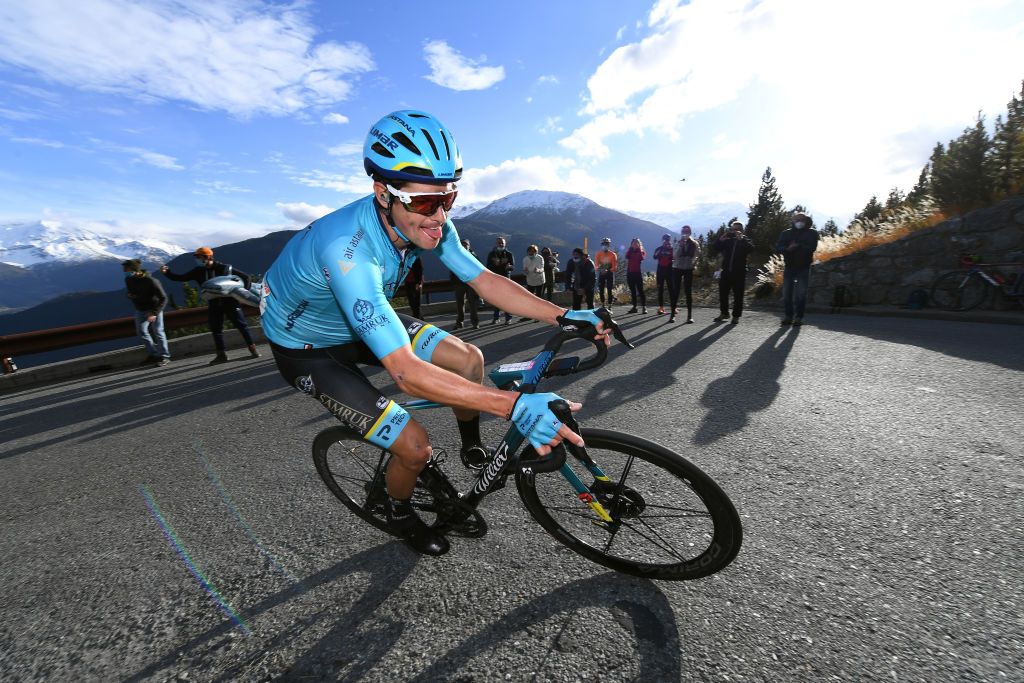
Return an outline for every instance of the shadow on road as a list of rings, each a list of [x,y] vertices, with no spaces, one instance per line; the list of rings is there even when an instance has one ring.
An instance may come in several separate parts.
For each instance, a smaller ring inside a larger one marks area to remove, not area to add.
[[[267,655],[298,636],[316,622],[329,619],[335,624],[329,633],[307,654],[325,657],[331,654],[350,659],[354,656],[344,640],[358,631],[365,620],[373,615],[377,608],[397,590],[416,565],[418,557],[397,541],[387,543],[346,559],[262,600],[255,605],[240,611],[243,619],[250,622],[265,613],[314,589],[334,581],[347,574],[364,573],[369,576],[369,587],[346,613],[338,614],[333,603],[326,603],[321,610],[305,617],[297,624],[282,629],[271,639],[259,643],[255,652],[222,671],[215,680],[230,681],[242,679]],[[225,642],[236,628],[234,622],[226,621],[172,648],[160,659],[128,677],[125,681],[139,681],[155,676],[169,668],[181,666],[183,657],[187,658],[189,668],[216,667],[215,662],[207,661],[222,653]],[[373,643],[371,650],[359,652],[349,664],[354,667],[351,680],[358,680],[370,670],[378,660],[388,653],[402,633],[402,624],[391,624],[389,628],[381,630],[369,642]],[[301,674],[301,660],[288,672],[289,676]]]
[[[503,642],[513,640],[532,626],[559,615],[564,617],[563,626],[549,646],[546,654],[536,662],[522,667],[526,671],[535,671],[533,681],[556,680],[545,668],[549,660],[557,668],[559,650],[594,651],[597,645],[593,640],[597,631],[588,625],[588,620],[578,618],[581,611],[590,608],[611,611],[613,619],[632,635],[635,640],[639,670],[633,681],[675,681],[680,679],[680,640],[675,616],[670,603],[664,594],[653,582],[611,573],[577,581],[539,597],[507,614],[483,630],[470,636],[461,644],[450,650],[410,681],[414,683],[430,683],[443,680],[464,680],[456,677],[460,667]]]
[[[708,410],[693,438],[693,442],[699,445],[706,445],[743,428],[748,424],[751,413],[763,410],[773,403],[781,388],[779,381],[787,358],[799,333],[799,327],[779,329],[767,338],[731,375],[714,380],[707,387],[701,398],[701,402]]]

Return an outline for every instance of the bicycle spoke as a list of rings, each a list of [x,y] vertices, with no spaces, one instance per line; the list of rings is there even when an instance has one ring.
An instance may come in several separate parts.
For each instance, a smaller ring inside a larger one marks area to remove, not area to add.
[[[688,558],[675,550],[673,546],[666,541],[648,524],[641,518],[640,523],[644,525],[655,537],[650,536],[642,532],[635,526],[624,521],[622,525],[654,544],[672,556],[681,561],[686,561]]]

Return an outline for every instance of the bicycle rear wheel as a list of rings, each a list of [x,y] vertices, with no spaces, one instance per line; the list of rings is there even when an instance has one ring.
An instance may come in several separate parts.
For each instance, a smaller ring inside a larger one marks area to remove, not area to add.
[[[387,464],[391,454],[377,446],[364,440],[356,433],[343,427],[333,427],[320,432],[314,440],[313,449],[313,459],[317,470],[326,485],[343,504],[365,521],[386,532],[392,533],[387,524],[386,509],[387,495],[384,478]],[[423,521],[430,526],[435,522],[438,507],[435,496],[418,483],[412,498],[412,504]]]
[[[987,293],[987,285],[979,275],[960,271],[952,271],[942,275],[934,282],[931,293],[931,298],[934,304],[941,309],[953,311],[964,311],[972,309],[981,304]]]
[[[596,429],[583,429],[588,453],[611,480],[600,484],[576,459],[566,459],[613,520],[602,520],[587,503],[580,500],[564,478],[556,473],[540,476],[517,475],[516,482],[520,496],[533,518],[557,540],[585,558],[620,572],[652,579],[683,580],[700,578],[723,569],[736,557],[743,539],[739,515],[723,490],[697,467],[679,455],[655,443],[631,435]]]

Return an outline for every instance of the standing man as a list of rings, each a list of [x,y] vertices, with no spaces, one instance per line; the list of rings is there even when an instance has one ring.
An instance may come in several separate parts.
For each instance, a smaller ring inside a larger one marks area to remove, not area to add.
[[[596,255],[594,260],[598,273],[598,285],[600,301],[602,306],[607,306],[608,310],[612,310],[613,299],[614,277],[618,265],[617,254],[611,248],[611,239],[606,237],[601,240],[601,249]],[[604,295],[607,289],[607,303]]]
[[[480,300],[475,290],[460,279],[454,271],[449,270],[455,296],[457,318],[454,328],[459,329],[464,328],[465,308],[468,302],[470,319],[473,329],[479,329],[478,309]],[[463,247],[474,259],[478,258],[472,250],[468,239],[463,239],[459,241]]]
[[[227,362],[223,330],[225,316],[229,316],[246,342],[251,357],[257,359],[260,355],[255,346],[244,315],[238,302],[229,296],[210,300],[208,306],[208,323],[215,342],[216,354],[210,365]],[[170,272],[168,265],[162,265],[161,272],[172,281],[194,281],[201,287],[203,283],[214,277],[235,274],[243,279],[245,287],[249,288],[252,279],[245,272],[233,269],[231,265],[215,261],[213,250],[209,247],[200,247],[194,252],[196,267],[180,275]],[[304,307],[295,311],[296,317],[302,314]]]
[[[487,267],[490,271],[503,277],[510,278],[514,267],[514,258],[511,252],[506,249],[506,242],[504,238],[498,236],[494,248],[489,252],[487,262]],[[495,305],[492,325],[497,323],[501,310]],[[505,326],[509,325],[511,320],[511,315],[505,311]]]
[[[665,233],[662,238],[662,243],[659,247],[655,249],[653,256],[656,263],[656,282],[658,298],[658,309],[657,313],[661,315],[665,313],[664,304],[664,291],[667,284],[671,299],[671,281],[673,254],[673,248],[671,242],[671,235]]]
[[[149,354],[141,366],[152,365],[159,367],[167,365],[170,361],[167,339],[164,331],[163,310],[167,302],[167,297],[162,284],[141,268],[141,261],[137,259],[130,259],[122,262],[128,299],[134,304],[137,333],[143,341]]]
[[[747,256],[753,249],[753,243],[743,232],[744,225],[738,221],[733,221],[726,232],[715,242],[715,249],[723,257],[719,282],[720,306],[720,316],[713,319],[717,322],[729,321],[729,292],[733,297],[731,324],[738,324],[743,308]]]
[[[681,227],[680,237],[675,246],[672,268],[672,278],[670,285],[671,306],[672,310],[669,322],[674,322],[678,311],[678,304],[680,291],[684,292],[687,309],[687,316],[686,323],[690,324],[694,322],[692,318],[692,288],[695,265],[700,252],[699,244],[692,238],[690,225],[685,225]]]
[[[416,318],[422,318],[420,305],[421,299],[423,278],[423,269],[422,260],[417,259],[411,267],[405,281],[405,288],[408,301],[412,316]]]
[[[544,259],[544,271],[545,275],[544,294],[543,298],[550,302],[552,300],[554,292],[555,276],[559,269],[560,263],[558,258],[559,254],[546,246],[541,249],[541,254]]]
[[[781,325],[802,325],[805,309],[811,266],[819,239],[819,234],[811,225],[812,221],[806,214],[799,212],[793,216],[793,227],[787,229],[782,232],[775,247],[775,251],[783,256],[784,261],[783,286],[783,297],[785,312]]]
[[[583,299],[586,299],[588,309],[593,309],[594,291],[596,280],[596,273],[595,266],[589,255],[580,248],[575,248],[572,253],[572,259],[566,269],[566,277],[567,289],[572,290],[573,302],[572,310],[579,310]]]

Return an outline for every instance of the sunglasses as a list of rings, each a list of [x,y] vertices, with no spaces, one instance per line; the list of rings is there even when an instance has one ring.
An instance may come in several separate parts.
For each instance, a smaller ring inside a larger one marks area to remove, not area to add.
[[[448,192],[416,193],[406,193],[387,184],[386,189],[401,202],[408,211],[422,215],[429,216],[434,215],[440,207],[446,212],[450,211],[454,204],[458,191],[454,189]]]

